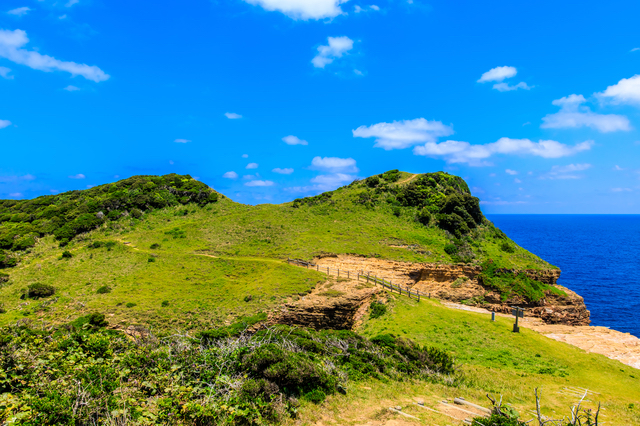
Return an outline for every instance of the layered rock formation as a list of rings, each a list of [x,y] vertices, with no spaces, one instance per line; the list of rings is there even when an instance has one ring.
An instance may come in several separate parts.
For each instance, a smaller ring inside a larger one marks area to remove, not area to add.
[[[317,329],[352,329],[360,320],[367,310],[373,295],[381,290],[365,283],[358,284],[353,281],[330,280],[314,290],[309,294],[296,301],[286,304],[279,313],[273,316],[269,322],[292,325],[301,325]]]
[[[570,290],[556,284],[561,270],[529,270],[523,271],[501,270],[500,273],[518,273],[523,272],[531,278],[556,287],[566,294],[561,296],[551,292],[546,292],[546,297],[535,302],[527,301],[518,296],[503,301],[499,293],[479,282],[478,278],[482,270],[480,266],[459,264],[455,265],[446,264],[401,262],[344,255],[333,255],[316,258],[315,263],[321,268],[329,267],[353,274],[368,274],[442,300],[479,306],[489,310],[505,313],[511,313],[511,305],[526,308],[525,315],[538,317],[550,324],[585,325],[590,323],[589,312],[586,308],[583,298]]]

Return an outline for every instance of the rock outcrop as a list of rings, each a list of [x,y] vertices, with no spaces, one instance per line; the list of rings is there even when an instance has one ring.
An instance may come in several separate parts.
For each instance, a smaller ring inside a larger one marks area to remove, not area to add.
[[[560,270],[501,270],[500,273],[518,273],[523,272],[530,277],[546,284],[552,285],[563,291],[566,295],[558,295],[548,291],[546,297],[535,302],[529,302],[518,296],[503,301],[499,293],[482,285],[477,278],[483,269],[479,266],[460,264],[446,264],[401,262],[345,255],[316,257],[315,262],[320,269],[328,267],[353,274],[368,274],[439,299],[459,303],[465,303],[504,313],[511,313],[511,305],[526,308],[525,315],[538,317],[550,324],[585,325],[590,323],[589,312],[586,308],[583,298],[570,290],[555,284],[560,275]]]
[[[285,304],[281,311],[272,317],[270,322],[275,323],[293,325],[301,325],[317,329],[352,329],[360,320],[367,310],[372,298],[380,289],[365,283],[359,283],[353,280],[346,281],[331,279],[297,301]]]

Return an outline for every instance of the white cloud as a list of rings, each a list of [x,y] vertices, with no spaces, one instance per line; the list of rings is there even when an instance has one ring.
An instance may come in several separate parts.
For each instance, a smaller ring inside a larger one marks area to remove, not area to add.
[[[477,82],[482,83],[494,81],[499,82],[503,81],[505,79],[513,77],[517,74],[517,70],[515,67],[507,66],[500,66],[502,67],[497,67],[485,72]]]
[[[66,6],[67,8],[72,6],[80,2],[78,1],[80,0],[70,0],[65,4],[65,8]]]
[[[611,191],[614,192],[631,192],[634,191],[630,188],[612,188]]]
[[[96,66],[92,66],[70,62],[61,61],[50,56],[42,54],[34,50],[27,50],[23,48],[29,41],[26,32],[18,29],[13,31],[7,30],[0,30],[0,56],[18,64],[25,65],[33,69],[49,72],[55,70],[69,72],[74,76],[78,75],[95,82],[106,81],[110,76]]]
[[[285,188],[286,191],[291,192],[298,193],[323,192],[333,190],[348,183],[350,183],[356,179],[356,176],[342,173],[333,173],[335,174],[321,175],[317,176],[311,180],[312,185]]]
[[[15,77],[13,76],[8,75],[11,71],[11,69],[6,67],[0,66],[0,76],[6,79],[12,79]]]
[[[23,197],[23,194],[18,192],[14,192],[16,193],[10,193],[9,196],[12,197]]]
[[[187,143],[191,142],[191,140],[183,139],[175,139],[174,142],[177,143]]]
[[[243,0],[251,5],[258,5],[268,11],[278,11],[293,19],[303,19],[301,20],[332,18],[344,13],[339,5],[349,0]]]
[[[587,101],[582,95],[574,94],[552,101],[552,104],[560,107],[560,111],[554,114],[549,114],[542,118],[543,124],[539,127],[544,128],[573,128],[588,127],[599,131],[603,133],[618,131],[628,131],[632,129],[629,121],[625,116],[614,114],[600,114],[592,112],[588,107],[580,105]]]
[[[640,51],[640,47],[637,47],[632,49],[631,48],[630,52]]]
[[[246,180],[251,180],[260,179],[260,177],[259,173],[254,174],[256,175],[243,175],[243,179]]]
[[[76,86],[70,85],[62,89],[64,90],[72,92],[73,91],[77,91],[82,90]]]
[[[314,67],[319,68],[323,68],[334,61],[335,59],[340,58],[347,52],[353,48],[353,40],[345,36],[339,37],[328,37],[328,45],[322,45],[317,48],[318,53],[311,61]]]
[[[74,179],[85,179],[85,175],[83,174],[78,174],[76,175],[68,176],[69,178]]]
[[[244,154],[243,153],[242,158],[247,158],[250,156],[248,154]]]
[[[61,20],[68,18],[67,17],[67,15],[65,14],[62,15],[57,18]]]
[[[20,7],[11,10],[7,12],[8,14],[18,16],[22,16],[26,14],[30,11],[33,10],[28,7]]]
[[[20,181],[29,181],[34,180],[37,178],[33,175],[29,174],[21,176],[14,175],[10,176],[0,176],[0,183],[4,183]]]
[[[571,164],[564,166],[553,166],[550,172],[540,177],[542,179],[579,179],[584,176],[575,174],[577,172],[581,172],[586,170],[592,167],[591,164],[585,163],[583,164]]]
[[[368,126],[361,126],[352,131],[354,137],[360,137],[365,138],[376,137],[375,147],[379,147],[386,150],[407,148],[411,146],[425,142],[435,142],[439,136],[448,136],[454,133],[452,126],[448,126],[439,121],[430,121],[423,118],[418,119],[397,121],[390,123],[383,122]]]
[[[275,168],[271,171],[279,174],[283,174],[288,175],[294,172],[294,169],[292,168]]]
[[[222,177],[224,178],[231,179],[236,179],[238,178],[238,174],[234,171],[230,171],[225,173],[224,173]]]
[[[621,166],[615,165],[613,169],[613,170],[618,171],[622,171],[626,169],[619,167]]]
[[[248,182],[247,183],[246,181],[245,186],[254,187],[262,187],[273,186],[274,182],[266,180],[253,180]]]
[[[358,5],[357,4],[354,8],[354,12],[357,13],[372,11],[380,11],[380,7],[376,5],[370,5],[362,7]]]
[[[510,175],[517,175],[518,173],[517,171],[509,169],[506,169],[505,172]]]
[[[315,156],[312,161],[312,168],[320,170],[329,171],[335,173],[341,172],[346,173],[357,172],[356,161],[352,158],[325,157]]]
[[[480,204],[487,205],[512,205],[529,204],[525,201],[510,201],[497,199],[494,201],[480,201]]]
[[[484,160],[496,154],[527,155],[538,156],[544,158],[558,158],[572,155],[582,151],[589,150],[593,144],[593,141],[587,141],[571,146],[552,140],[542,140],[535,142],[528,139],[513,139],[504,137],[495,142],[483,145],[473,145],[467,142],[449,140],[441,143],[431,142],[413,149],[414,154],[428,156],[434,158],[442,158],[449,163],[466,163],[472,166],[486,166],[491,164]]]
[[[0,119],[0,129],[6,128],[12,124],[11,121],[7,120],[4,120]]]
[[[308,145],[308,143],[306,140],[302,140],[297,137],[293,135],[288,135],[290,136],[283,137],[282,139],[286,144],[291,145]]]
[[[529,90],[533,87],[532,86],[528,86],[525,82],[521,82],[515,85],[510,85],[507,83],[503,82],[501,83],[497,83],[493,85],[493,89],[495,89],[501,92],[509,91],[513,91],[519,89]]]
[[[173,160],[170,160],[169,163],[170,165],[174,165],[175,164]]]
[[[622,79],[616,84],[608,87],[604,92],[596,93],[596,96],[603,100],[608,101],[614,104],[631,104],[640,106],[640,73],[627,79]]]
[[[235,113],[230,112],[226,112],[224,115],[229,119],[238,119],[242,118],[242,115]]]
[[[522,183],[522,181],[520,179],[516,178],[514,180],[515,183]]]
[[[256,169],[258,168],[258,164],[256,163],[249,163],[246,167],[246,169]]]

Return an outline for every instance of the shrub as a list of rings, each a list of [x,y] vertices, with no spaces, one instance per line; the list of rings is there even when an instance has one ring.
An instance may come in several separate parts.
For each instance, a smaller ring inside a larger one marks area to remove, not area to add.
[[[370,318],[373,319],[378,318],[385,314],[387,311],[387,306],[384,304],[380,303],[376,301],[372,301],[370,305]]]
[[[252,300],[254,298],[250,295],[246,295],[248,296],[245,296],[243,300],[246,302],[248,302]]]
[[[55,288],[50,285],[38,283],[33,283],[28,286],[27,291],[27,297],[34,299],[44,298],[51,296],[55,293]]]
[[[140,209],[135,208],[133,209],[132,209],[130,213],[132,217],[136,219],[140,219],[142,217],[143,213]]]
[[[62,253],[62,256],[60,256],[64,259],[70,259],[74,256],[73,255],[70,251],[66,250]]]
[[[457,254],[459,249],[458,246],[457,246],[453,244],[448,244],[444,246],[444,250],[447,254],[452,255],[453,255]]]
[[[88,322],[91,326],[100,328],[101,327],[105,327],[109,324],[108,323],[105,318],[105,315],[101,313],[93,313],[88,316]]]
[[[0,285],[1,285],[9,281],[10,277],[9,274],[3,273],[0,272]]]
[[[164,307],[168,307],[170,305],[169,301],[165,300],[166,301],[162,301],[161,306]]]
[[[386,172],[381,175],[382,179],[390,183],[396,182],[399,180],[400,176],[400,171],[396,169],[392,170],[390,170]]]
[[[91,248],[96,249],[104,246],[105,244],[104,242],[100,241],[95,241],[92,243],[90,243],[88,247]]]
[[[392,208],[392,212],[394,216],[399,217],[401,215],[402,211],[402,209],[398,206],[393,206]]]
[[[428,226],[432,220],[432,216],[428,209],[429,208],[423,208],[423,209],[419,211],[416,217],[416,220],[422,224],[426,226]]]
[[[136,303],[128,302],[125,306],[128,308],[132,308],[134,307],[138,305]]]
[[[153,243],[150,247],[150,249],[159,249],[161,247],[160,244],[156,243]]]
[[[370,177],[369,177],[364,181],[367,186],[371,188],[374,188],[379,185],[380,181],[381,180],[377,177],[379,176],[372,176]]]
[[[500,245],[500,249],[505,252],[509,253],[513,253],[515,252],[515,248],[510,244],[506,241],[505,241]]]
[[[97,290],[97,294],[103,294],[110,293],[112,290],[109,286],[105,285],[100,287]]]
[[[149,257],[148,260],[148,262],[154,262],[156,261],[155,257]]]
[[[3,303],[0,303],[0,314],[2,314],[6,313],[6,308],[5,308]]]

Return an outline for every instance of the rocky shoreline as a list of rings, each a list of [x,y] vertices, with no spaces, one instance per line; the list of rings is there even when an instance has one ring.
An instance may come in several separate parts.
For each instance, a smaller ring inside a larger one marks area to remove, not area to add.
[[[499,293],[483,285],[479,279],[482,268],[478,266],[459,264],[418,263],[385,260],[347,255],[333,255],[315,258],[314,262],[321,268],[330,268],[371,275],[431,296],[440,300],[479,307],[499,313],[511,313],[511,305],[526,308],[525,315],[539,318],[547,324],[560,324],[576,326],[586,326],[590,324],[590,314],[585,305],[583,298],[574,292],[556,283],[560,275],[560,269],[542,270],[526,270],[522,271],[510,270],[500,271],[504,273],[524,273],[532,278],[555,287],[565,294],[560,295],[548,290],[544,298],[535,302],[529,302],[520,297],[514,297],[503,301]]]

